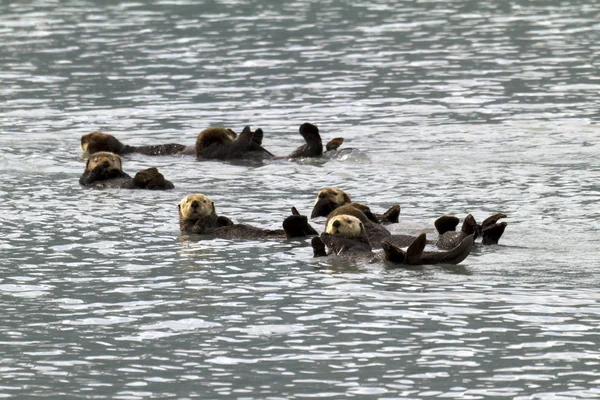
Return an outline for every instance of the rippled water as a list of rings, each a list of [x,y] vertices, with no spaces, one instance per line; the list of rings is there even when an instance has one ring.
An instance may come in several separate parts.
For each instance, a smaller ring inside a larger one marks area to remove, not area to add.
[[[194,398],[284,399],[293,398],[450,398],[579,399],[600,397],[598,230],[600,226],[598,145],[600,6],[591,1],[489,1],[351,2],[331,1],[265,2],[172,0],[113,4],[78,1],[0,3],[0,177],[0,295],[4,322],[0,326],[0,398],[88,398],[99,399]],[[184,195],[199,192],[212,196],[219,211],[237,221],[277,228],[293,204],[307,214],[319,189],[337,185],[379,212],[398,202],[403,212],[394,232],[433,232],[433,219],[442,214],[473,215],[480,220],[495,212],[507,212],[509,225],[500,245],[478,248],[462,264],[387,271],[380,266],[313,259],[308,240],[260,241],[199,240],[179,233],[176,205]],[[260,164],[199,162],[190,157],[124,157],[127,173],[155,165],[177,186],[172,192],[85,189],[77,183],[84,166],[78,138],[94,129],[113,133],[126,144],[193,143],[199,130],[214,125],[263,127],[267,149],[285,156],[302,142],[297,126],[306,121],[318,123],[324,139],[345,136],[344,147],[356,149],[329,159],[267,162]]]

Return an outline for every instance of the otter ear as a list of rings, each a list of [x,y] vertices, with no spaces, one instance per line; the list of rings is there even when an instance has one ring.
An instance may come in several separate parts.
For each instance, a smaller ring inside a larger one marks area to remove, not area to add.
[[[347,193],[343,192],[343,198],[345,202],[346,203],[350,203],[351,201],[350,197]]]
[[[179,205],[178,203],[177,207],[180,212],[181,207],[180,203]]]

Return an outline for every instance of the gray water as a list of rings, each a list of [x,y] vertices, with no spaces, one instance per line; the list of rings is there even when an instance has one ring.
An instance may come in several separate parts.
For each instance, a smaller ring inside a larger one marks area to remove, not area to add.
[[[584,399],[600,397],[598,258],[599,201],[600,3],[588,1],[463,1],[363,2],[325,1],[269,2],[172,0],[114,3],[74,0],[0,3],[0,307],[0,398],[164,399],[169,398],[297,399],[309,398],[456,399]],[[277,229],[292,205],[307,214],[320,188],[338,186],[379,212],[398,202],[403,211],[394,231],[434,235],[433,220],[443,214],[484,218],[499,211],[508,214],[508,227],[499,245],[479,247],[460,265],[388,270],[379,265],[313,259],[308,240],[250,241],[204,240],[179,233],[176,205],[185,195],[198,192],[212,196],[218,212],[240,222]],[[123,157],[126,173],[156,165],[177,188],[166,192],[87,189],[77,183],[85,164],[78,138],[96,129],[111,133],[127,144],[193,143],[197,133],[208,126],[263,127],[265,148],[278,155],[288,154],[302,142],[297,126],[306,121],[317,123],[325,140],[343,135],[348,152],[326,159],[258,163],[197,161],[190,157]]]

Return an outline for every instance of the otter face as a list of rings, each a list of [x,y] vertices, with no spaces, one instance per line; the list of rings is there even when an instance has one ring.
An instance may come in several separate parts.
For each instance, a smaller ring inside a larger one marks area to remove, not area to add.
[[[91,154],[99,152],[105,152],[120,153],[124,146],[120,141],[113,136],[109,134],[105,134],[101,132],[92,132],[81,137],[81,147],[84,152]]]
[[[197,220],[201,218],[209,216],[215,212],[214,202],[209,197],[202,194],[193,194],[187,196],[181,200],[178,206],[180,215],[181,218],[185,220]]]
[[[115,171],[122,172],[122,161],[120,157],[116,154],[109,152],[98,152],[91,155],[88,159],[86,165],[85,172],[90,172],[94,170]]]
[[[351,202],[350,196],[340,189],[336,188],[327,188],[320,191],[315,202],[311,216],[311,218],[315,218],[321,216],[327,216],[330,212],[339,207],[343,205]]]
[[[357,218],[353,216],[347,215],[338,215],[331,219],[328,223],[326,229],[326,233],[335,236],[349,238],[356,238],[360,237],[364,229],[361,221]]]

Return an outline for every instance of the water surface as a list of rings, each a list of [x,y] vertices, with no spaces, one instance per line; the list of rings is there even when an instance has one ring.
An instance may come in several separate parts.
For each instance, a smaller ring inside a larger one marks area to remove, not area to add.
[[[78,1],[0,4],[0,177],[0,297],[5,322],[0,325],[0,397],[120,399],[209,398],[270,399],[334,398],[580,399],[600,397],[600,357],[596,332],[600,322],[597,234],[600,224],[598,174],[598,108],[599,6],[586,1],[556,2],[530,1],[503,2],[435,1],[402,3],[322,1],[316,2],[167,1],[111,3]],[[241,222],[277,229],[292,205],[308,214],[318,190],[337,185],[379,212],[398,202],[403,210],[395,232],[433,233],[433,220],[444,213],[483,219],[496,211],[508,214],[509,227],[498,246],[479,247],[460,265],[388,270],[379,265],[313,259],[308,240],[260,241],[203,240],[179,233],[176,204],[187,194],[199,192],[213,197],[219,212]],[[263,127],[265,148],[284,156],[302,143],[297,127],[305,121],[317,123],[325,140],[342,135],[352,151],[325,159],[255,163],[198,162],[191,157],[123,157],[126,173],[156,165],[177,187],[167,192],[85,189],[77,183],[85,162],[78,143],[81,135],[98,129],[113,134],[126,144],[193,143],[198,132],[208,126]]]

